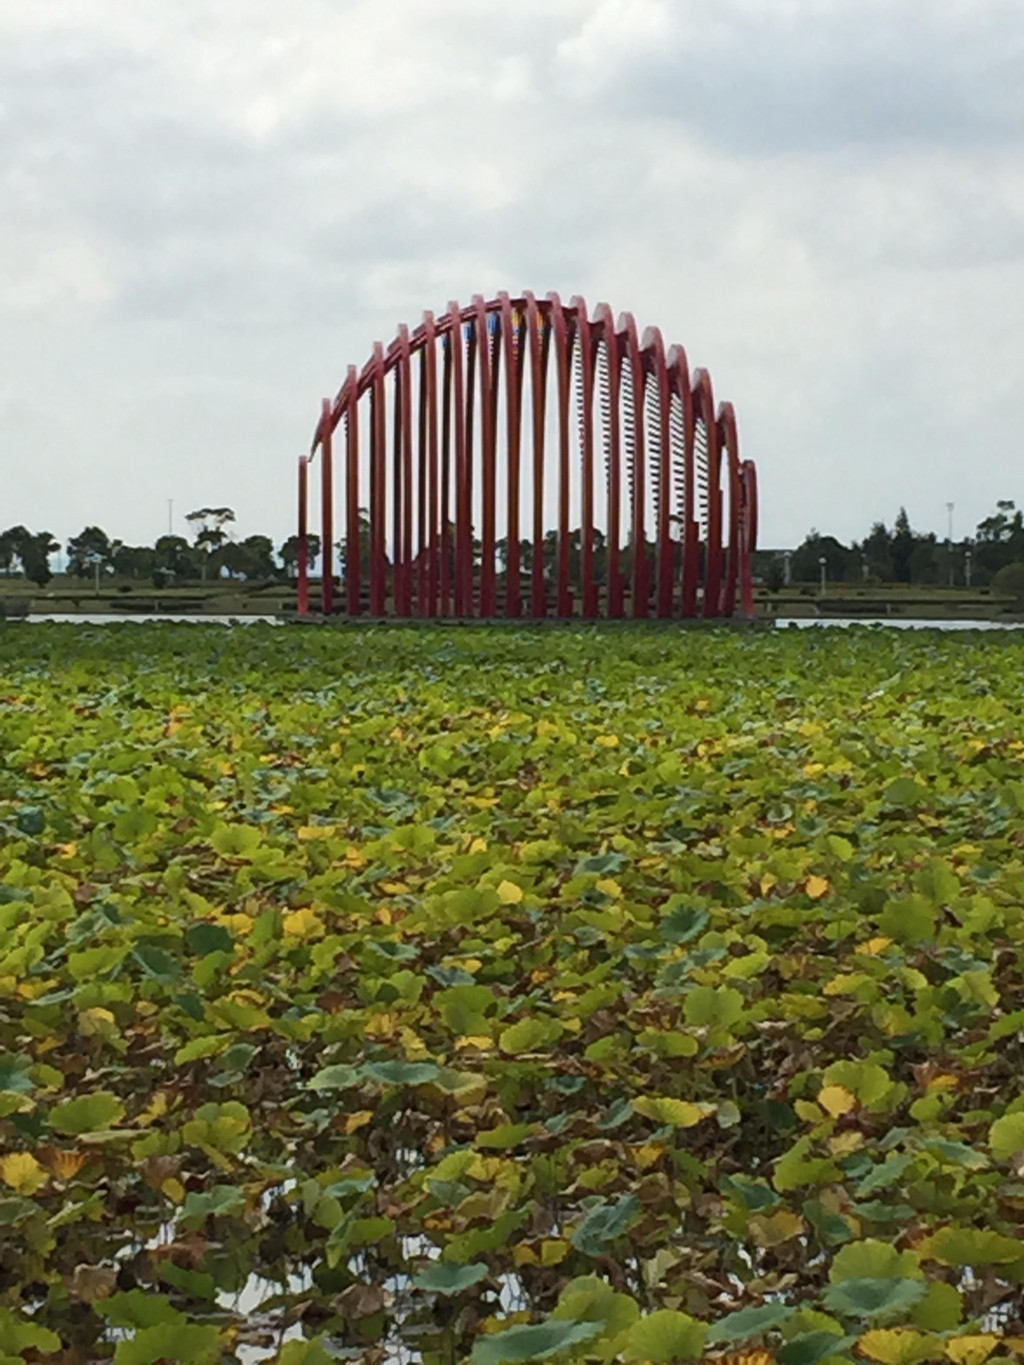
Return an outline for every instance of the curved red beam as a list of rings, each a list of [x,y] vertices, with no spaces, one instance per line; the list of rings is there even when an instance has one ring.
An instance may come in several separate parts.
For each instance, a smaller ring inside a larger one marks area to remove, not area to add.
[[[308,567],[303,550],[308,518],[308,463],[321,459],[322,611],[333,612],[334,434],[343,423],[344,609],[348,615],[494,617],[570,616],[719,617],[754,613],[751,559],[757,545],[758,496],[755,466],[741,457],[733,405],[716,403],[707,370],[690,371],[683,347],[666,345],[657,327],[640,334],[632,315],[599,304],[591,318],[583,298],[502,293],[490,302],[478,295],[466,309],[453,301],[440,318],[427,311],[414,331],[402,325],[387,349],[377,342],[362,371],[350,366],[336,398],[324,400],[309,455],[299,466],[300,611],[308,610]],[[548,489],[556,510],[554,528],[544,525]],[[596,468],[602,459],[604,494],[599,506]],[[653,501],[653,526],[647,527],[647,500]]]

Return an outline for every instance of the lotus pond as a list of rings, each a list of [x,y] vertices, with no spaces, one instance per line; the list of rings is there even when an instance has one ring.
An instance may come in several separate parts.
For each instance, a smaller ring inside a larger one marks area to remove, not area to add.
[[[1024,642],[1014,636],[791,631],[302,629],[37,625],[0,632],[0,1362],[322,1362],[690,1361],[979,1365],[1024,1354]]]

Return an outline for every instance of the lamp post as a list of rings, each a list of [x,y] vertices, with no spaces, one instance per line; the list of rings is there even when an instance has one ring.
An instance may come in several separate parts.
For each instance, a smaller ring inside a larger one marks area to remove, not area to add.
[[[969,548],[965,552],[965,584],[967,588],[971,587],[972,554]]]
[[[826,593],[826,575],[827,561],[825,556],[819,556],[820,578],[820,588],[821,596],[824,597]]]
[[[791,568],[792,551],[787,550],[783,552],[784,568],[784,586],[789,587],[792,581]]]

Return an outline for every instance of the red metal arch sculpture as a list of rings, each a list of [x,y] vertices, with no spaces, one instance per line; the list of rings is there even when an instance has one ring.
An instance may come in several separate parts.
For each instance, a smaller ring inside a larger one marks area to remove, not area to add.
[[[324,400],[309,456],[299,459],[299,614],[308,614],[308,465],[320,454],[322,537],[322,612],[334,613],[334,443],[340,426],[344,437],[343,609],[351,616],[454,617],[719,617],[753,613],[751,558],[756,542],[757,488],[754,464],[740,459],[735,414],[729,402],[716,407],[707,370],[690,371],[683,347],[666,347],[657,327],[639,334],[634,318],[599,304],[592,318],[579,296],[564,304],[554,292],[541,301],[528,293],[451,305],[439,319],[428,311],[412,334],[404,324],[386,350],[378,342],[361,372],[351,365],[337,398]],[[596,483],[597,459],[603,458],[603,481]],[[548,507],[556,525],[544,525]]]

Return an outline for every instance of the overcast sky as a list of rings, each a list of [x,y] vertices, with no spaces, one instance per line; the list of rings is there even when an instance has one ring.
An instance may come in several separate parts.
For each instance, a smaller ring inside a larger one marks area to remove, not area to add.
[[[306,448],[320,400],[400,322],[479,292],[557,289],[632,311],[711,370],[717,394],[737,404],[742,450],[760,466],[763,544],[796,544],[811,526],[850,540],[905,504],[915,528],[945,530],[948,500],[962,536],[1002,498],[1024,499],[1024,12],[1020,0],[288,0],[0,0],[0,526],[21,522],[66,537],[94,521],[125,540],[149,542],[199,504],[233,505],[239,534],[292,531],[295,457]]]

